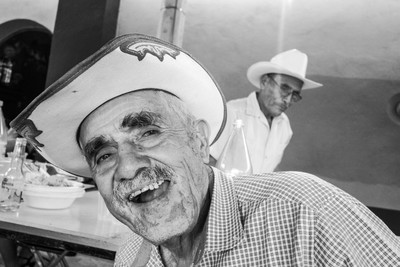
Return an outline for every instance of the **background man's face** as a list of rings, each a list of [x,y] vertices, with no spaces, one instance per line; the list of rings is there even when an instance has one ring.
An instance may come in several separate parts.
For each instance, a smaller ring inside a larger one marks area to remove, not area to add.
[[[265,81],[261,83],[261,89],[259,93],[259,101],[262,110],[266,110],[268,114],[274,117],[279,116],[283,112],[287,110],[292,104],[291,99],[292,97],[291,92],[296,92],[300,93],[302,88],[302,81],[294,77],[286,75],[280,74],[276,74],[274,75],[270,75],[270,77],[264,77]]]
[[[173,103],[177,98],[160,91],[145,90],[124,95],[109,101],[94,111],[81,125],[80,141],[94,178],[99,190],[112,214],[138,234],[149,240],[155,244],[159,244],[173,237],[187,232],[192,229],[197,220],[207,190],[208,182],[207,171],[203,163],[208,154],[208,145],[206,153],[201,146],[196,134],[189,134],[188,126],[175,110]]]

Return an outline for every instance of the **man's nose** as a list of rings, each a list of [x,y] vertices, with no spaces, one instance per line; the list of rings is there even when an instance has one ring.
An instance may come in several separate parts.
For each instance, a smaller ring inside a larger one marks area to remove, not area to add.
[[[137,151],[131,150],[123,151],[119,152],[118,164],[116,172],[114,177],[116,180],[133,179],[143,170],[148,167],[150,167],[150,160],[144,155]]]
[[[287,107],[289,107],[290,103],[291,105],[292,98],[292,94],[291,94],[287,95],[287,96],[283,98],[283,100]]]

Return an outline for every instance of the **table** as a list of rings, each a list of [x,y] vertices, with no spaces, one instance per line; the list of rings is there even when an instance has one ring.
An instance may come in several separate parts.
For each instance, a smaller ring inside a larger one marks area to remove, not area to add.
[[[98,219],[98,201],[103,201],[97,191],[85,192],[84,197],[76,199],[70,208],[61,210],[45,210],[32,208],[23,203],[18,212],[0,212],[0,236],[20,242],[38,246],[58,249],[62,251],[70,251],[113,260],[117,249],[132,232],[127,227],[113,218],[103,219]]]

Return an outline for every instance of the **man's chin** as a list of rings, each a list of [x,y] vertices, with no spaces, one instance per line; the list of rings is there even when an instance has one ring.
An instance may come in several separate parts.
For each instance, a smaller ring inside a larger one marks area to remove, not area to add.
[[[275,111],[275,117],[280,115],[288,109],[288,106],[284,105],[286,104],[281,104],[283,105],[278,106]]]
[[[274,110],[276,111],[272,113],[273,117],[277,117],[281,115],[285,110],[277,109],[278,110]]]
[[[159,228],[161,229],[153,228],[145,233],[142,232],[136,233],[154,245],[161,245],[181,236],[185,234],[186,227],[182,227],[182,225],[178,226],[172,227],[168,227],[166,230],[164,226]]]

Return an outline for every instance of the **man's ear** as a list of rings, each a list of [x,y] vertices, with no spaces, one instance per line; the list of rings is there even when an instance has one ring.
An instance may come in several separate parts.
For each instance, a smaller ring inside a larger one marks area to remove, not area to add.
[[[203,162],[207,164],[209,161],[209,144],[210,128],[207,122],[206,121],[201,119],[202,120],[198,120],[195,122],[195,126],[197,131],[198,143],[201,156],[203,160]]]

